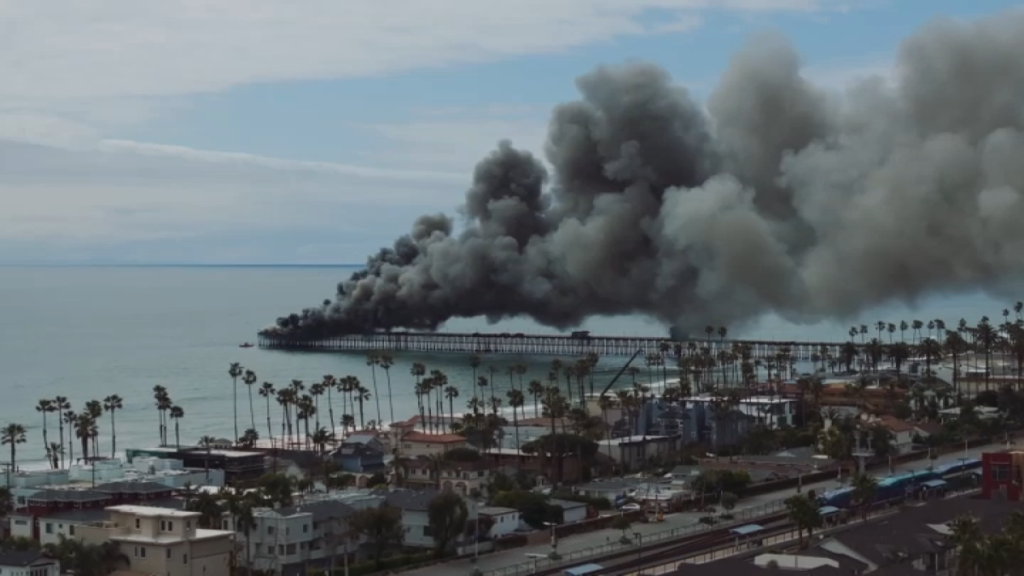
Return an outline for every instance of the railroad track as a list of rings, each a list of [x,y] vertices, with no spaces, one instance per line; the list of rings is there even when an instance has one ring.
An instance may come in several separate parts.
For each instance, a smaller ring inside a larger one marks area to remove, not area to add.
[[[531,576],[548,576],[562,573],[566,568],[583,563],[598,563],[606,569],[593,574],[596,576],[616,574],[648,566],[652,563],[669,561],[682,554],[691,554],[731,542],[736,537],[729,532],[738,526],[736,523],[726,526],[697,533],[674,540],[660,542],[637,548],[625,548],[620,551],[582,561],[566,562],[534,572]],[[788,515],[787,511],[751,520],[763,525],[769,525],[784,520]],[[627,570],[620,566],[636,558],[639,554],[643,566],[631,565]]]

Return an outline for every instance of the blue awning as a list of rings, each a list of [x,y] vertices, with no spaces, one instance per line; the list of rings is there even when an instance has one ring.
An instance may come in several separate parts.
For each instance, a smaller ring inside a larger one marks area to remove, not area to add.
[[[825,506],[820,508],[819,508],[818,512],[820,516],[824,516],[834,514],[840,511],[837,507],[831,506]]]
[[[730,530],[731,533],[737,535],[748,535],[763,530],[763,526],[755,524],[751,524],[738,527]]]
[[[946,486],[947,482],[943,480],[932,480],[922,483],[923,486],[927,488],[940,488]]]

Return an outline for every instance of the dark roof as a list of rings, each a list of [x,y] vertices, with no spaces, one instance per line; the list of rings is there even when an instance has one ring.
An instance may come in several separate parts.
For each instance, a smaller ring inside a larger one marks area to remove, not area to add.
[[[97,485],[93,489],[100,492],[119,494],[146,494],[164,492],[173,492],[174,488],[156,482],[148,481],[115,481]]]
[[[549,500],[551,505],[560,506],[564,510],[569,509],[573,509],[587,506],[587,503],[567,500],[553,498]]]
[[[39,551],[0,550],[0,566],[25,567],[35,563],[41,560],[54,561]]]
[[[57,489],[44,489],[27,497],[27,500],[54,501],[84,501],[107,500],[110,498],[110,494],[91,490]]]
[[[407,510],[422,511],[427,510],[428,505],[431,500],[441,492],[434,490],[414,491],[412,490],[397,490],[387,493],[386,498],[387,505]]]
[[[283,516],[290,516],[302,513],[311,513],[315,522],[333,518],[340,519],[346,518],[356,511],[354,508],[341,502],[325,500],[326,501],[320,501],[289,506],[275,509],[275,512]]]
[[[95,522],[105,520],[108,516],[106,509],[96,509],[82,508],[78,509],[56,510],[41,517],[41,522],[54,521],[80,522],[82,523]]]

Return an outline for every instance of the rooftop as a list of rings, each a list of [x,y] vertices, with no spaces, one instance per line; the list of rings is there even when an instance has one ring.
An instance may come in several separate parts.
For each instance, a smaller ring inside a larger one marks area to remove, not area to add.
[[[441,492],[434,490],[425,490],[421,491],[407,490],[395,490],[387,493],[385,498],[388,505],[406,510],[419,511],[426,511],[430,501]]]
[[[402,442],[414,442],[437,443],[445,444],[466,442],[466,438],[456,434],[431,434],[413,431],[405,434],[402,438]]]
[[[27,567],[41,560],[51,560],[41,552],[29,550],[25,551],[15,550],[2,550],[0,553],[0,566],[11,567]]]
[[[493,516],[507,514],[518,513],[517,509],[503,507],[491,506],[479,507],[479,514]]]
[[[180,510],[151,506],[127,505],[119,505],[106,508],[108,511],[113,512],[129,514],[145,517],[156,517],[160,518],[167,517],[190,518],[195,518],[201,515],[197,512]]]

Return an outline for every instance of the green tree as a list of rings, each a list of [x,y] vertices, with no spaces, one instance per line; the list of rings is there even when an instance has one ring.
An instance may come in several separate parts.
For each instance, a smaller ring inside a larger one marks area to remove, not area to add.
[[[26,443],[26,426],[16,423],[8,423],[0,432],[0,444],[10,446],[10,465],[12,471],[16,470],[16,445]]]
[[[352,514],[349,519],[350,534],[355,538],[366,537],[377,571],[382,568],[382,560],[385,552],[391,547],[400,547],[404,539],[404,529],[401,523],[402,514],[400,509],[393,507],[384,506],[376,508],[367,508],[359,510]]]
[[[446,491],[435,496],[428,504],[427,512],[430,531],[435,544],[434,549],[434,558],[441,558],[447,554],[452,544],[464,530],[466,525],[468,514],[465,501],[458,495],[453,492]]]
[[[726,512],[731,514],[731,512],[735,507],[738,502],[739,498],[735,493],[729,492],[722,492],[720,499],[720,505]]]
[[[861,513],[862,519],[866,519],[868,509],[873,502],[877,492],[877,482],[874,477],[863,473],[858,473],[853,478],[851,484],[853,490],[852,495],[852,499],[855,505]]]
[[[630,519],[624,515],[619,514],[612,522],[610,527],[613,529],[620,530],[622,533],[620,540],[623,544],[631,542],[630,541],[626,533],[632,525],[632,523]]]
[[[817,504],[808,497],[803,495],[798,495],[788,498],[785,502],[788,512],[789,519],[797,526],[799,532],[801,547],[803,544],[803,532],[806,531],[809,542],[814,530],[822,526],[822,519]]]

